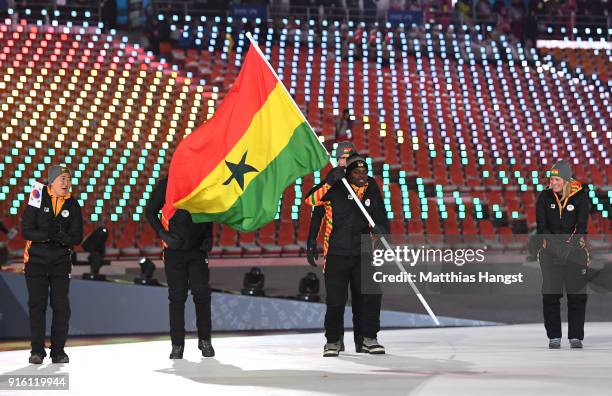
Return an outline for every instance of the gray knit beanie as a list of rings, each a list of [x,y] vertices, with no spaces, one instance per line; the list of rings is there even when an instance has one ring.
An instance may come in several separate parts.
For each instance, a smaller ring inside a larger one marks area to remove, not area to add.
[[[348,154],[349,156],[357,152],[354,146],[351,142],[348,142],[344,141],[346,142],[341,142],[337,144],[336,151],[336,160],[338,161],[342,156],[343,155]]]
[[[65,166],[57,165],[55,165],[48,168],[48,177],[47,179],[48,185],[51,185],[56,178],[63,174],[67,174],[71,177],[71,172],[69,168]]]
[[[563,159],[559,159],[553,166],[550,171],[550,176],[556,176],[568,181],[572,179],[572,171],[570,166],[568,162]]]

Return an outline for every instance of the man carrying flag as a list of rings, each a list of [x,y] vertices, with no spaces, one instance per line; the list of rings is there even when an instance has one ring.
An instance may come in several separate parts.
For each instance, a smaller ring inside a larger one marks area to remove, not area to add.
[[[346,171],[341,167],[337,167],[330,171],[323,185],[306,198],[306,203],[313,206],[325,206],[327,224],[324,248],[324,267],[326,298],[325,331],[327,342],[324,347],[323,357],[336,357],[344,348],[342,340],[344,329],[343,319],[349,284],[353,294],[359,294],[359,314],[356,320],[355,332],[361,337],[356,340],[356,351],[373,354],[385,354],[385,348],[377,341],[377,334],[380,328],[381,293],[365,293],[362,283],[362,254],[370,255],[368,251],[362,252],[362,235],[376,234],[381,235],[389,233],[388,217],[380,190],[375,180],[367,175],[368,168],[364,159],[357,154],[353,154],[346,161]],[[376,224],[372,229],[352,196],[347,194],[347,190],[341,181],[345,176],[354,192]]]
[[[306,257],[309,264],[313,266],[317,265],[318,254],[317,239],[320,229],[323,228],[323,244],[327,247],[332,229],[331,206],[316,206],[313,208],[307,241]],[[339,179],[345,176],[346,160],[352,155],[357,153],[354,145],[350,142],[341,142],[337,144],[335,154],[337,163],[337,167],[330,172],[330,176],[311,188],[306,194],[306,200],[316,191],[320,189],[327,181]],[[360,335],[361,311],[362,300],[361,291],[357,289],[355,282],[351,282],[350,285],[354,340],[356,353],[363,352],[362,344],[364,338]],[[340,352],[344,351],[345,345],[341,335],[340,344]]]

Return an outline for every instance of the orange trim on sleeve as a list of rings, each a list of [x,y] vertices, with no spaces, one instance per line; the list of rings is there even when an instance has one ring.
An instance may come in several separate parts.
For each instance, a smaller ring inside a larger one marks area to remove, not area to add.
[[[321,200],[325,194],[330,190],[332,186],[327,183],[325,183],[322,187],[315,191],[308,197],[306,198],[305,203],[306,203],[311,206],[321,206],[325,204],[325,202]]]
[[[24,250],[24,254],[23,258],[24,264],[27,264],[29,261],[29,250],[31,246],[32,242],[32,241],[27,240],[29,241],[26,241],[26,245]]]
[[[160,219],[160,220],[165,231],[169,231],[169,222],[168,220],[162,212]],[[161,244],[163,249],[169,248],[168,247],[168,245],[162,240]]]

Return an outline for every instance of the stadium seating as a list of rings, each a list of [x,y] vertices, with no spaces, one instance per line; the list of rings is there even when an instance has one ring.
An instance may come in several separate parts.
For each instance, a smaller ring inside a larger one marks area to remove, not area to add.
[[[536,194],[542,190],[553,158],[570,158],[577,179],[589,185],[592,210],[590,233],[609,233],[609,210],[612,199],[609,152],[612,145],[609,69],[610,52],[603,57],[553,51],[542,56],[504,38],[489,42],[465,28],[444,32],[429,24],[419,31],[382,25],[370,31],[360,24],[329,22],[294,23],[285,19],[279,29],[260,22],[252,33],[317,133],[332,147],[335,120],[346,107],[351,110],[353,142],[369,158],[371,173],[381,185],[393,233],[415,236],[425,234],[435,243],[440,235],[461,243],[484,241],[499,249],[521,249],[521,235],[535,226],[534,207]],[[212,115],[236,76],[248,44],[240,21],[216,17],[182,24],[174,17],[171,25],[193,40],[190,49],[167,47],[158,58],[112,31],[106,35],[98,25],[46,24],[41,20],[8,18],[0,24],[0,181],[0,212],[8,214],[7,225],[17,225],[33,180],[44,180],[47,165],[62,161],[74,170],[74,192],[84,209],[87,232],[103,224],[112,231],[108,243],[110,257],[127,258],[160,253],[159,241],[143,219],[143,210],[158,178],[165,173],[176,144]],[[303,204],[304,193],[326,173],[326,169],[297,181],[281,198],[276,221],[256,232],[242,235],[223,225],[216,229],[214,255],[225,257],[302,255],[309,224],[310,208]],[[13,257],[19,257],[24,242],[18,238],[11,243]]]

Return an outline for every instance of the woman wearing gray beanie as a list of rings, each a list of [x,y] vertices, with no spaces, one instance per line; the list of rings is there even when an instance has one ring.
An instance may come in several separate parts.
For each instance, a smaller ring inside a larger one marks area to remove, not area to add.
[[[568,315],[568,336],[571,348],[582,348],[587,297],[586,290],[586,280],[589,255],[585,245],[589,208],[588,194],[580,182],[573,179],[570,165],[564,160],[558,160],[551,169],[549,187],[541,193],[537,201],[536,208],[537,232],[542,237],[542,246],[538,253],[538,257],[542,272],[543,315],[550,348],[557,349],[561,347],[562,330],[561,326],[560,301],[565,291],[567,295]]]
[[[68,333],[70,313],[69,292],[72,247],[81,243],[83,235],[83,223],[80,205],[76,199],[71,197],[71,172],[66,166],[51,166],[48,170],[47,186],[40,185],[33,188],[22,218],[22,234],[26,244],[24,253],[25,275],[28,292],[28,303],[31,334],[31,355],[28,361],[32,364],[41,364],[45,356],[45,322],[47,303],[49,299],[53,312],[51,327],[51,358],[53,363],[68,363],[69,359],[64,349]]]

